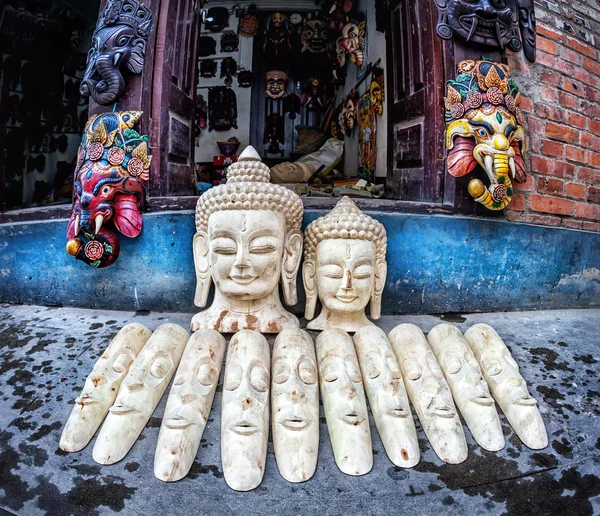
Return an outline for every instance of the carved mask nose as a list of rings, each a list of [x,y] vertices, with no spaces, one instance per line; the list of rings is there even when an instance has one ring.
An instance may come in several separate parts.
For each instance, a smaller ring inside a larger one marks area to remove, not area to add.
[[[498,19],[498,14],[495,12],[491,10],[487,10],[482,8],[479,8],[475,10],[475,14],[479,17],[485,20],[490,20],[492,21]]]
[[[86,209],[89,208],[91,201],[91,196],[88,194],[84,194],[81,198],[80,203],[81,207]]]

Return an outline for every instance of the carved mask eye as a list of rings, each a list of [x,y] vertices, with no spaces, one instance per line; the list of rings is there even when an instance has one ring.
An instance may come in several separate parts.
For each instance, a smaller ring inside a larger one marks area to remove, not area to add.
[[[367,356],[364,365],[364,369],[366,377],[370,379],[374,379],[380,376],[381,372],[381,366],[379,356],[373,353]]]
[[[413,358],[410,358],[406,360],[404,365],[406,370],[406,378],[412,381],[415,381],[421,378],[422,374],[422,369],[419,361]]]
[[[314,385],[317,381],[317,373],[315,365],[307,359],[303,359],[298,366],[298,376],[302,382],[308,385]]]
[[[240,385],[243,372],[241,366],[237,365],[231,365],[227,368],[227,372],[224,385],[225,390],[229,391],[233,391],[237,389]]]
[[[250,374],[250,382],[252,386],[256,391],[261,392],[267,392],[269,385],[269,376],[265,368],[262,364],[258,363],[252,366]]]
[[[161,356],[154,360],[150,368],[150,375],[156,379],[164,379],[170,371],[171,367],[171,361],[167,357]]]
[[[290,368],[288,364],[282,360],[278,361],[273,369],[273,379],[274,383],[278,384],[282,384],[286,382],[289,378],[290,372]]]
[[[483,367],[487,374],[491,376],[495,376],[499,374],[502,370],[502,366],[499,360],[493,356],[489,355],[483,358],[482,363]]]
[[[346,371],[350,379],[354,383],[362,383],[362,378],[359,366],[354,357],[348,355],[345,360]]]
[[[209,363],[204,363],[199,367],[197,375],[198,380],[202,385],[207,386],[212,386],[216,380],[216,374],[217,372],[214,366]]]
[[[445,356],[443,360],[444,367],[447,373],[451,374],[455,374],[459,372],[462,368],[462,364],[460,358],[456,354],[452,353]]]
[[[130,366],[134,359],[129,355],[125,353],[121,353],[116,359],[113,365],[113,369],[117,374],[122,374],[128,370]]]

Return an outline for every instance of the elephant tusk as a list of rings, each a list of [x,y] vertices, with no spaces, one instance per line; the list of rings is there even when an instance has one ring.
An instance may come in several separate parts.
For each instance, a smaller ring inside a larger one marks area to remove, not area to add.
[[[487,154],[486,154],[484,158],[484,162],[486,170],[488,174],[488,175],[493,176],[494,165],[493,164],[493,159],[491,155]]]
[[[80,230],[80,214],[76,215],[74,226],[74,235],[75,237],[79,234]]]
[[[512,173],[512,178],[515,179],[516,175],[516,169],[515,164],[514,157],[511,157],[509,160],[509,166]]]
[[[100,230],[101,229],[104,218],[104,216],[100,214],[98,214],[95,218],[95,235],[97,235]]]

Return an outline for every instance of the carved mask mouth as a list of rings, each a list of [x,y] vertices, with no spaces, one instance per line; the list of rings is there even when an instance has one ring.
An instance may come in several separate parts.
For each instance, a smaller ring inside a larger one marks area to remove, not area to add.
[[[102,402],[102,400],[93,396],[94,395],[88,394],[84,394],[75,399],[75,403],[84,406],[98,403]]]
[[[514,402],[516,405],[529,406],[535,406],[537,405],[537,401],[528,394],[524,394],[523,396],[515,400]]]
[[[459,22],[464,29],[464,30],[468,32],[467,41],[470,41],[475,34],[483,37],[496,39],[501,46],[502,42],[506,35],[508,29],[507,26],[498,19],[492,20],[483,20],[475,14],[464,15],[459,18]]]
[[[249,422],[244,420],[242,420],[232,425],[231,428],[232,431],[240,435],[250,435],[256,433],[259,428]]]
[[[494,401],[491,397],[484,393],[481,393],[471,398],[471,401],[476,404],[484,406],[490,406],[494,405]]]
[[[172,429],[184,429],[194,424],[195,423],[184,417],[180,416],[175,416],[175,417],[167,419],[164,422],[165,426]]]
[[[447,418],[453,418],[456,414],[454,410],[448,405],[441,405],[435,407],[429,411],[432,414],[440,417]]]
[[[118,415],[122,415],[131,413],[135,413],[139,412],[138,410],[132,407],[128,406],[124,404],[117,404],[119,405],[114,405],[110,408],[110,412],[113,414]]]
[[[357,426],[364,421],[364,419],[361,415],[357,414],[354,410],[352,412],[345,414],[341,419],[346,423],[350,425]]]
[[[286,419],[281,422],[282,425],[289,430],[296,431],[302,430],[309,426],[310,422],[301,418],[297,417],[291,417],[293,418]]]
[[[400,418],[406,418],[408,415],[408,413],[403,407],[399,406],[397,407],[387,410],[387,414],[393,417]]]

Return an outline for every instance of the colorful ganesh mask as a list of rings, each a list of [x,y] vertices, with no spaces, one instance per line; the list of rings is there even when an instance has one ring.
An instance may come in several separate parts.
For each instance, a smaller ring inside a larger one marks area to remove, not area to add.
[[[461,177],[473,171],[479,163],[491,182],[487,189],[479,179],[472,179],[468,187],[470,195],[490,210],[502,210],[509,204],[512,196],[512,178],[521,183],[526,180],[525,166],[523,153],[526,149],[523,115],[520,108],[521,96],[518,88],[510,77],[510,68],[506,65],[484,60],[480,61],[467,60],[459,62],[457,79],[448,82],[445,101],[447,126],[446,135],[446,146],[448,150],[448,172],[455,177]]]
[[[137,0],[109,0],[97,23],[96,28],[93,34],[87,60],[87,65],[80,89],[80,93],[85,96],[91,95],[95,102],[102,105],[111,105],[119,99],[125,92],[126,84],[121,70],[126,69],[135,74],[141,73],[143,68],[147,41],[152,25],[152,10]]]
[[[67,252],[93,267],[100,268],[113,264],[119,253],[119,242],[115,234],[107,227],[110,223],[125,236],[132,238],[137,237],[142,229],[142,216],[141,211],[144,206],[151,158],[148,154],[148,137],[139,135],[133,128],[142,116],[140,111],[109,112],[91,117],[86,125],[78,155],[74,181],[73,208],[67,231]]]

